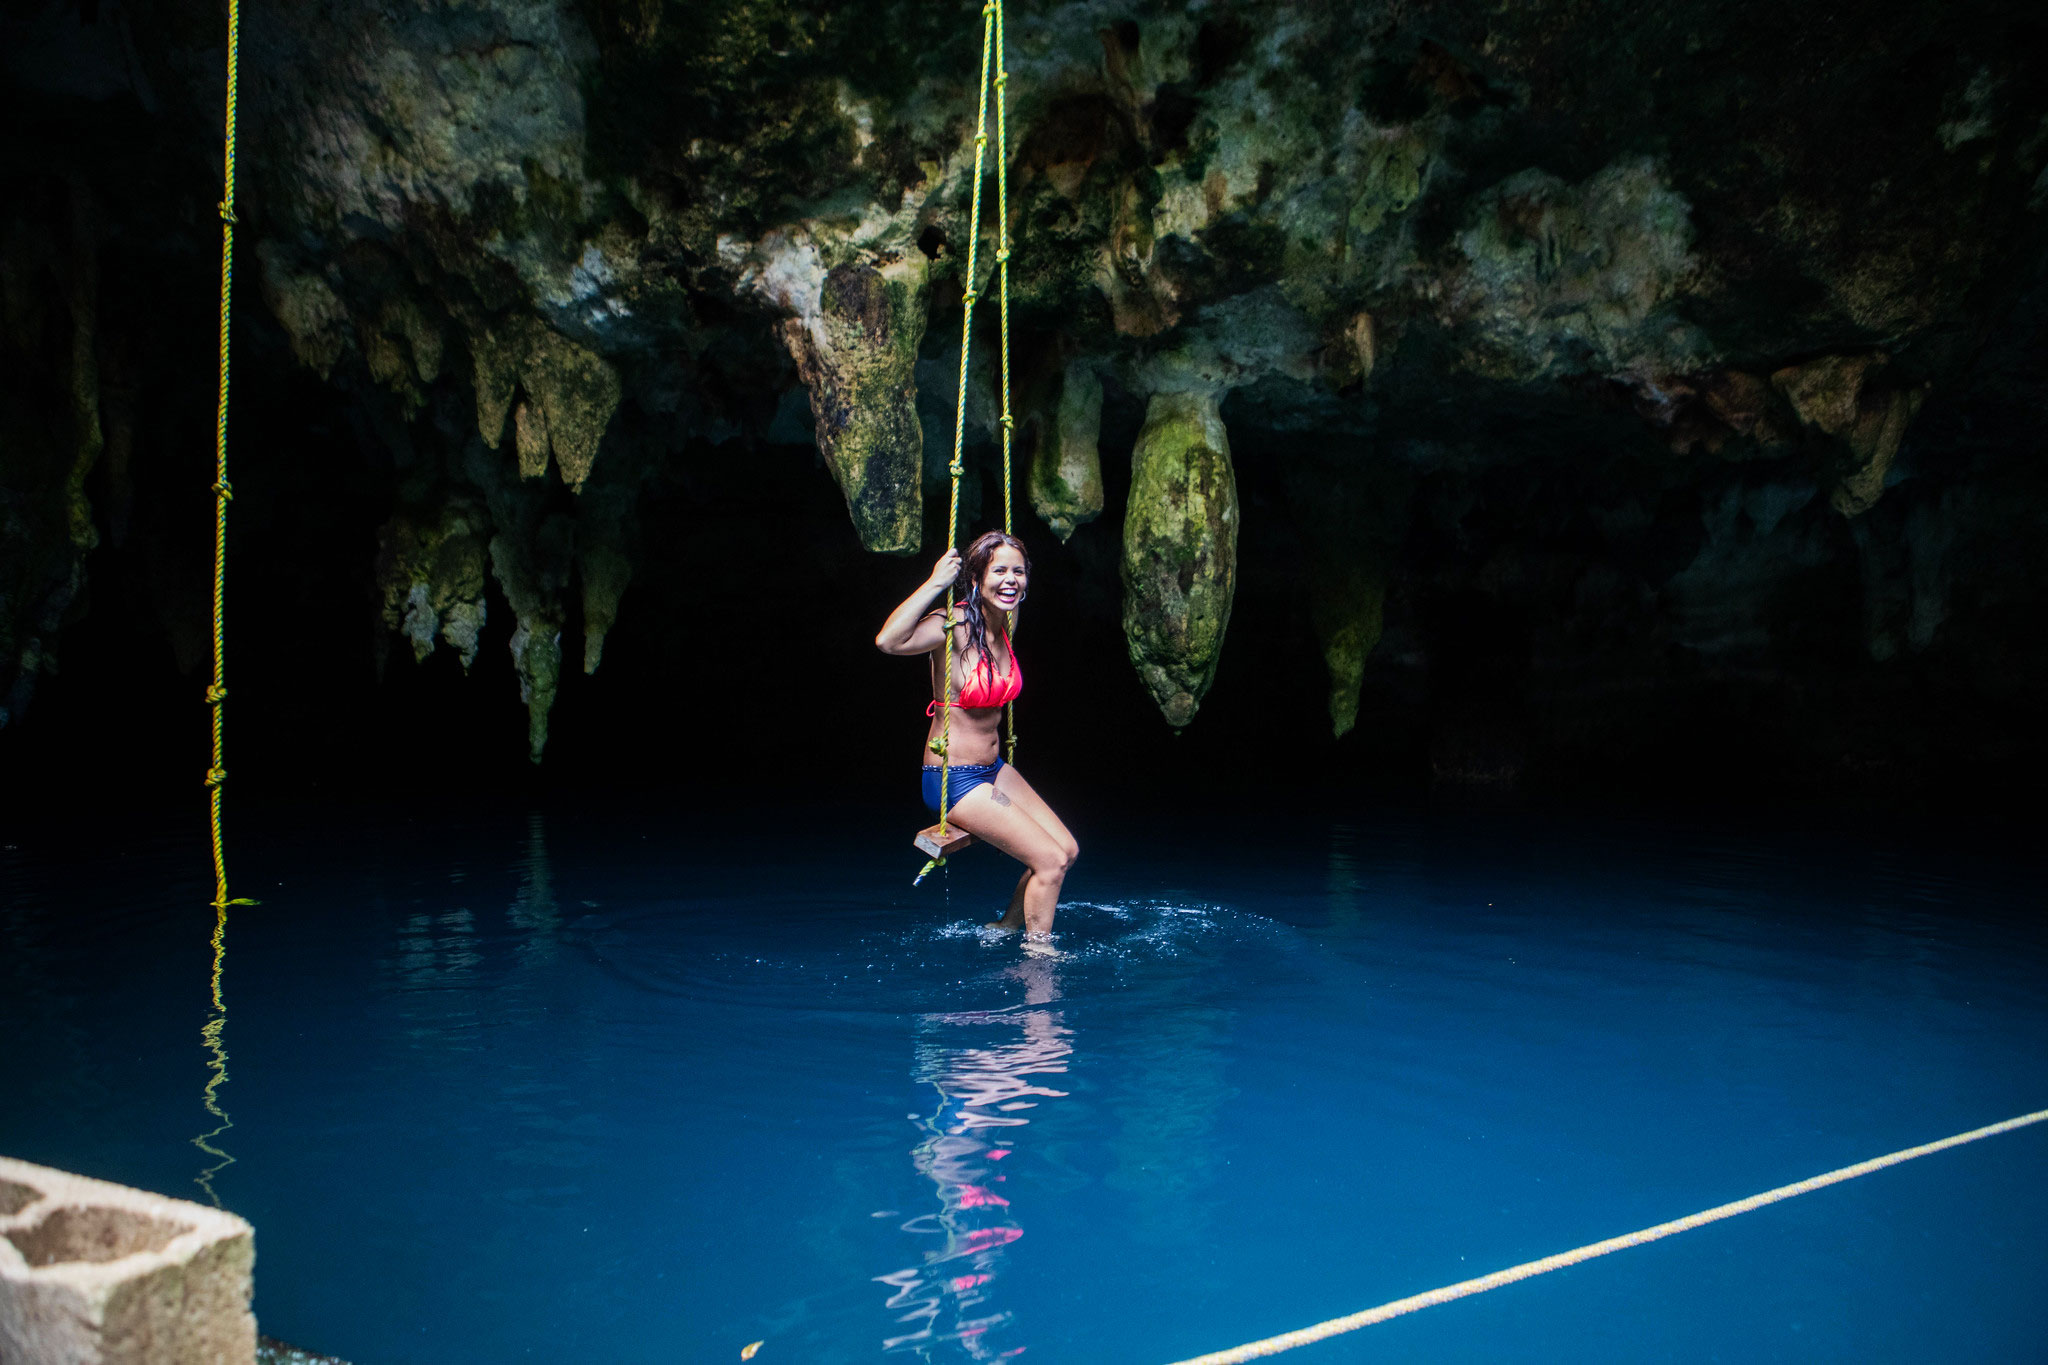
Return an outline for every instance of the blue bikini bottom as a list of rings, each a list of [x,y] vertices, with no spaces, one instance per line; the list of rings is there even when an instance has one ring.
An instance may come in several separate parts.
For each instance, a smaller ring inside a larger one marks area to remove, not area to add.
[[[995,762],[985,765],[952,765],[946,787],[948,808],[957,807],[964,795],[979,785],[993,782],[1004,763],[999,757]],[[921,768],[922,793],[928,808],[937,814],[940,805],[942,768],[937,765],[928,765]]]

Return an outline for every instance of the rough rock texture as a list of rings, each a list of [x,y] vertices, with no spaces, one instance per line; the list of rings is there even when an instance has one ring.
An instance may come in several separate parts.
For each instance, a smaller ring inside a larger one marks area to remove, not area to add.
[[[247,1365],[256,1359],[256,1324],[252,1312],[253,1230],[245,1220],[222,1211],[7,1158],[0,1158],[0,1359],[25,1362],[59,1361],[77,1365]]]
[[[312,1353],[268,1337],[259,1337],[257,1346],[256,1359],[257,1365],[349,1365],[338,1357]]]
[[[1010,8],[1011,324],[1022,484],[1037,517],[1105,577],[1120,519],[1141,602],[1165,604],[1162,564],[1203,565],[1172,616],[1128,615],[1130,652],[1170,722],[1184,725],[1215,672],[1231,577],[1219,523],[1157,500],[1188,485],[1146,444],[1120,510],[1122,446],[1105,439],[1104,410],[1175,412],[1200,393],[1247,470],[1289,490],[1272,543],[1304,566],[1303,620],[1328,664],[1332,728],[1349,731],[1366,696],[1422,708],[1453,771],[1512,770],[1532,728],[1573,743],[1633,712],[1792,676],[1881,705],[1917,685],[2014,691],[2033,667],[2009,630],[2039,607],[2036,445],[2048,155],[2048,29],[2016,2],[1688,0],[1645,13],[1563,3],[1081,3]],[[689,487],[694,469],[747,465],[762,445],[814,441],[850,524],[816,529],[882,552],[916,552],[952,446],[959,323],[967,232],[977,8],[888,0],[483,0],[457,7],[340,1],[251,11],[244,55],[244,296],[243,347],[290,356],[340,395],[383,502],[360,536],[385,626],[421,654],[445,642],[467,663],[489,629],[507,629],[537,757],[560,678],[562,632],[581,629],[587,671],[642,580],[649,489]],[[185,0],[146,12],[39,1],[4,22],[17,142],[73,154],[7,158],[14,193],[0,207],[0,436],[0,681],[17,716],[83,597],[98,543],[126,537],[135,468],[198,436],[137,441],[138,355],[164,353],[168,311],[108,309],[104,276],[146,258],[207,278],[219,15]],[[966,428],[968,503],[991,519],[994,309],[978,310]],[[180,661],[195,655],[194,593],[151,588]]]
[[[1229,622],[1237,574],[1239,506],[1229,444],[1214,396],[1206,393],[1161,393],[1152,398],[1133,455],[1132,485],[1123,537],[1124,626],[1132,663],[1170,726],[1187,726],[1213,681]]]
[[[479,431],[486,445],[496,450],[502,442],[507,413],[519,391],[525,395],[517,405],[516,447],[519,476],[530,479],[544,474],[551,453],[564,483],[579,493],[589,478],[600,441],[620,402],[619,374],[601,355],[523,317],[471,337]],[[391,373],[403,379],[405,370],[394,368]]]
[[[422,660],[443,640],[456,651],[465,669],[473,665],[487,614],[485,579],[487,521],[480,507],[452,503],[442,506],[437,521],[423,526],[401,516],[385,526],[381,538],[378,568],[385,626],[409,639],[415,659]]]
[[[923,447],[916,406],[916,362],[926,320],[927,260],[916,252],[876,265],[847,262],[823,274],[815,305],[780,326],[810,398],[818,446],[839,483],[863,546],[873,551],[912,553],[921,546]]]
[[[1029,467],[1029,493],[1033,510],[1062,541],[1069,539],[1078,526],[1094,520],[1103,510],[1104,493],[1099,448],[1103,393],[1101,381],[1085,363],[1068,365],[1061,379],[1058,399],[1050,418],[1034,425],[1036,444]]]
[[[1382,637],[1387,589],[1409,515],[1414,475],[1404,464],[1366,458],[1340,463],[1317,451],[1304,454],[1290,464],[1286,487],[1289,509],[1302,528],[1308,573],[1304,587],[1310,618],[1328,673],[1330,719],[1333,737],[1341,738],[1356,726],[1365,666]]]
[[[55,636],[83,592],[86,559],[100,540],[85,484],[106,451],[108,425],[131,420],[103,390],[99,338],[99,218],[92,189],[82,178],[36,185],[0,208],[0,365],[14,378],[0,393],[0,537],[8,546],[0,563],[0,726],[27,709],[38,675],[55,669]]]

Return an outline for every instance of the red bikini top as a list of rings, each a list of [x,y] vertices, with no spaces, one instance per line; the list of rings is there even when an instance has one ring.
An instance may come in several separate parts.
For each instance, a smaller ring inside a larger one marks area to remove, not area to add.
[[[927,716],[934,715],[940,706],[949,704],[962,709],[982,709],[1002,706],[1014,700],[1021,692],[1021,669],[1013,648],[1009,648],[1011,668],[1003,674],[996,673],[991,660],[984,656],[980,667],[969,671],[968,681],[951,703],[936,699],[927,707]],[[1008,648],[1010,643],[1006,634],[1003,641]]]

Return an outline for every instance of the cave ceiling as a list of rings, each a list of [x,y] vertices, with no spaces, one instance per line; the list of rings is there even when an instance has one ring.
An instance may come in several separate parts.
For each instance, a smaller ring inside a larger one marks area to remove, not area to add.
[[[1336,735],[1357,724],[1361,679],[1419,649],[1430,604],[1473,594],[1513,601],[1531,666],[1598,688],[1674,651],[1734,672],[1796,668],[1803,583],[1851,579],[1860,667],[1949,649],[1956,672],[1980,670],[1988,636],[2038,605],[2039,482],[2032,479],[2048,136],[2048,27],[2028,5],[1694,0],[1650,5],[1268,2],[1011,4],[1007,11],[1009,302],[1020,507],[1027,537],[1105,539],[1131,665],[1170,725],[1192,724],[1228,642],[1246,469],[1284,492]],[[646,549],[642,491],[684,461],[747,462],[763,444],[811,444],[846,505],[842,532],[876,555],[935,555],[928,501],[944,495],[964,290],[993,290],[994,214],[967,279],[979,8],[960,4],[728,0],[303,1],[244,6],[237,287],[264,318],[244,345],[277,347],[341,394],[391,460],[389,517],[366,529],[386,645],[473,662],[493,611],[512,613],[511,650],[538,760],[564,669],[598,670]],[[102,290],[105,260],[138,244],[204,274],[216,185],[220,19],[211,6],[65,2],[8,18],[9,200],[0,210],[7,358],[0,673],[16,713],[62,648],[150,423],[134,397],[166,326]],[[981,312],[964,435],[975,477],[987,481],[998,436],[993,312]]]

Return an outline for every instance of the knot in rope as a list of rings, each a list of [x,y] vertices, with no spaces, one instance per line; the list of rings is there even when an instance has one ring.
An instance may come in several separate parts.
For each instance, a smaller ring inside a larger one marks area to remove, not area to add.
[[[971,308],[974,303],[979,299],[979,292],[970,288],[964,293],[963,300],[966,305]]]
[[[225,682],[225,579],[228,507],[233,492],[228,482],[228,445],[234,227],[239,222],[235,213],[236,159],[240,0],[227,0],[226,73],[222,195],[216,206],[222,225],[219,301],[219,339],[215,445],[216,466],[212,580],[212,680],[205,697],[211,709],[211,759],[204,783],[209,792],[209,830],[216,889],[214,904],[221,907],[242,902],[229,898],[222,835],[222,788],[227,778],[223,746]]]

